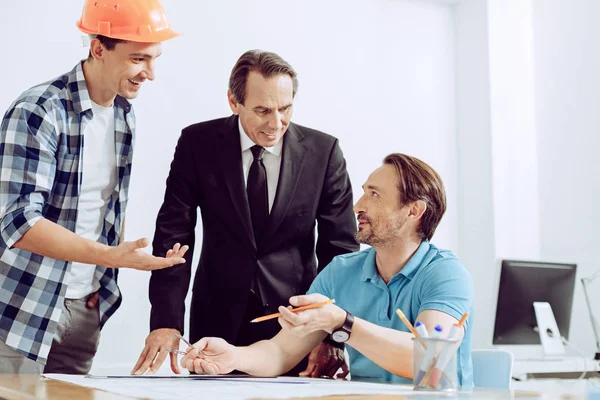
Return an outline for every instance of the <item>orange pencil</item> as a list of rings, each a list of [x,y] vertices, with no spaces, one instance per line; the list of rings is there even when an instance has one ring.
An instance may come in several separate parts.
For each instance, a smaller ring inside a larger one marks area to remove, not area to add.
[[[314,303],[309,305],[303,306],[293,309],[289,310],[292,312],[296,312],[320,307],[330,304],[334,303],[335,302],[334,298],[326,301],[318,303]],[[256,318],[249,322],[255,323],[264,321],[280,317],[282,313],[273,313],[275,314],[271,314],[264,316]]]
[[[469,312],[465,312],[459,321],[456,325],[456,326],[461,327],[463,327],[462,326],[466,320],[469,314]]]
[[[405,324],[411,332],[416,338],[419,338],[420,336],[414,328],[410,322],[405,316],[401,310],[397,308],[396,312],[397,314],[400,318]]]

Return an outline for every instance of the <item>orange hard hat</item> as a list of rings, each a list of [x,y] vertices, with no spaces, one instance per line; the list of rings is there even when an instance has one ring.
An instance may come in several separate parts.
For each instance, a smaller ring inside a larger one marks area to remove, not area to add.
[[[172,30],[162,6],[158,0],[86,0],[81,17],[76,26],[84,33],[102,35],[111,38],[137,42],[146,42],[150,43],[166,41],[180,34]]]

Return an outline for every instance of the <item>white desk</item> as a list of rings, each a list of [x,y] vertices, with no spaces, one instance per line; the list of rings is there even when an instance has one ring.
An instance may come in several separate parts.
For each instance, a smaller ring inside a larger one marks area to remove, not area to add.
[[[592,379],[584,379],[580,380],[568,379],[531,379],[521,382],[512,381],[511,387],[513,390],[533,392],[552,393],[558,395],[564,400],[575,397],[581,396],[589,400],[600,400],[600,379],[596,378]]]
[[[513,367],[513,377],[523,380],[527,378],[527,374],[559,373],[582,372],[585,370],[589,372],[596,372],[600,371],[600,361],[589,359],[585,361],[580,357],[565,357],[561,359],[551,359],[521,360],[515,359]]]
[[[32,400],[36,399],[59,400],[69,399],[96,400],[125,400],[133,398],[95,389],[71,384],[55,380],[41,378],[37,376],[27,375],[0,375],[0,398],[11,400]],[[556,399],[564,400],[565,396],[555,392],[493,389],[483,389],[477,388],[471,393],[458,393],[451,397],[471,400],[476,399],[519,399],[523,398],[528,400],[541,399],[545,400]],[[418,399],[429,399],[440,398],[436,396],[429,396],[425,393],[419,392],[413,392],[394,395],[350,395],[306,398],[309,400],[339,400],[343,399],[362,400],[404,400],[413,398]],[[587,400],[586,394],[568,395],[568,400]],[[265,392],[259,399],[273,398],[273,393]],[[218,397],[220,393],[208,393],[214,397]],[[200,389],[198,396],[193,397],[202,398],[203,394]],[[292,392],[290,397],[296,397]],[[448,398],[447,393],[442,398]],[[400,389],[403,385],[398,385]]]

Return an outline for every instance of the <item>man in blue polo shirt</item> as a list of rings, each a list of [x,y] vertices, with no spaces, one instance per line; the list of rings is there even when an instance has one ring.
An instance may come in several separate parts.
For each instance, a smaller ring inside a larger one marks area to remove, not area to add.
[[[422,322],[431,332],[436,325],[441,325],[445,332],[472,308],[474,292],[471,276],[462,263],[449,251],[439,249],[429,242],[446,209],[445,190],[440,177],[431,167],[420,160],[403,154],[391,154],[385,158],[382,166],[372,173],[363,187],[364,193],[355,206],[359,224],[356,240],[372,247],[360,252],[338,256],[317,276],[307,295],[291,297],[290,303],[294,308],[334,298],[336,303],[295,313],[281,305],[279,322],[283,329],[271,340],[258,342],[248,347],[235,347],[218,338],[202,338],[181,362],[182,366],[200,374],[224,374],[236,369],[254,375],[278,375],[290,369],[329,333],[335,341],[346,343],[350,357],[350,370],[353,379],[408,383],[413,379],[413,337],[401,320],[394,315],[398,307],[412,323]],[[472,386],[471,338],[472,322],[469,316],[460,333],[462,341],[457,356],[459,382],[464,387]]]

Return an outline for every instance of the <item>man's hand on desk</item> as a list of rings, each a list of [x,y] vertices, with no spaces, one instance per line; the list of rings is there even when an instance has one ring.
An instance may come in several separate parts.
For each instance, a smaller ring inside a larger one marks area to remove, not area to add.
[[[181,359],[181,366],[197,374],[206,374],[211,375],[226,374],[232,371],[236,368],[236,348],[221,338],[208,337],[202,339],[196,343],[188,354]]]
[[[176,335],[180,333],[177,329],[161,328],[152,331],[146,339],[145,346],[136,364],[133,368],[131,374],[134,375],[142,375],[149,370],[151,374],[156,373],[161,366],[169,353],[171,364],[171,368],[174,373],[179,374],[180,370],[177,361],[177,354],[168,352],[169,349],[178,349],[180,340]]]
[[[344,353],[343,349],[338,348],[327,342],[322,342],[312,350],[308,358],[308,364],[306,370],[300,373],[300,377],[312,377],[317,378],[325,376],[332,378],[338,378],[342,379],[346,377],[349,372],[347,364],[345,362]],[[336,376],[336,373],[341,366],[342,372]]]
[[[182,246],[177,242],[172,249],[168,250],[166,257],[156,257],[142,251],[141,249],[147,247],[149,243],[148,238],[143,238],[132,242],[124,242],[115,247],[110,247],[107,251],[105,265],[112,268],[129,268],[148,271],[166,268],[179,264],[185,263],[184,255],[189,248],[187,245]]]

